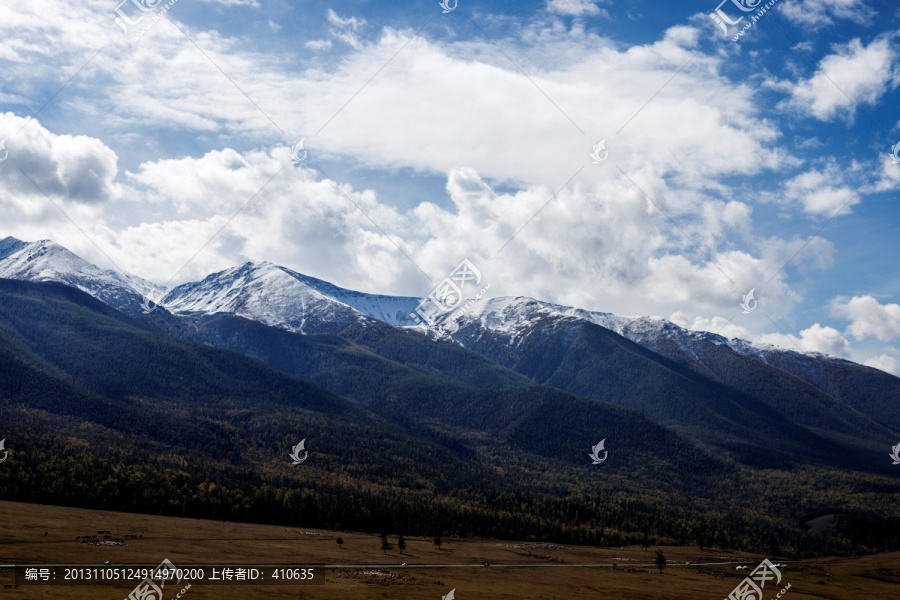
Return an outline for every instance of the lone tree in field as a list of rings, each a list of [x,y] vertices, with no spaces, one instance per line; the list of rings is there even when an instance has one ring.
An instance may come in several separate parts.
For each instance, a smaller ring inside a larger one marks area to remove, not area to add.
[[[388,550],[393,550],[393,545],[388,542],[386,534],[382,534],[381,539],[381,548],[386,556]]]
[[[336,542],[339,546],[341,549],[344,542],[341,536],[336,539]]]
[[[398,538],[397,542],[397,546],[399,550],[401,555],[403,554],[407,546],[406,541],[403,535],[399,535]]]
[[[659,571],[660,576],[662,573],[664,568],[666,568],[667,564],[666,560],[662,551],[657,549],[656,554],[655,564]]]
[[[442,539],[440,535],[436,535],[434,539],[434,545],[436,545],[439,549],[440,551],[442,543]]]

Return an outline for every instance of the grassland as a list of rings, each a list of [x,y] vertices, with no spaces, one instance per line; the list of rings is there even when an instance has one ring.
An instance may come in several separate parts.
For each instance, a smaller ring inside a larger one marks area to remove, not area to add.
[[[529,599],[562,600],[613,598],[619,600],[719,600],[726,597],[743,576],[730,564],[700,566],[695,563],[756,563],[763,557],[707,549],[662,547],[669,564],[661,576],[652,565],[656,548],[591,548],[492,540],[446,539],[439,550],[430,539],[410,538],[402,556],[396,548],[384,554],[377,536],[109,512],[5,502],[0,502],[0,563],[156,564],[167,558],[180,567],[195,564],[268,564],[323,565],[314,569],[323,585],[274,585],[260,586],[194,585],[184,596],[191,599],[271,598],[296,600],[417,599],[439,600],[453,588],[457,599]],[[900,596],[900,552],[857,558],[827,558],[789,563],[782,584],[791,583],[786,599],[892,600]],[[0,573],[3,599],[124,599],[133,586],[42,586],[10,588],[12,581]],[[117,541],[127,545],[99,546],[100,542]],[[778,591],[767,587],[766,600]],[[167,591],[167,600],[179,589]],[[343,548],[335,543],[340,535]]]

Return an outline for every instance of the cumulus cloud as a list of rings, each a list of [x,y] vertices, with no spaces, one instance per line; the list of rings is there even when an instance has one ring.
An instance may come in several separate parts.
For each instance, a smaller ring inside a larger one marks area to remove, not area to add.
[[[331,40],[312,40],[305,42],[304,47],[314,50],[326,50],[331,48],[333,44]]]
[[[670,321],[686,329],[697,331],[705,331],[719,334],[728,338],[751,339],[752,333],[745,327],[728,320],[724,317],[714,317],[710,318],[704,317],[691,317],[680,311],[669,316]]]
[[[883,354],[876,357],[870,358],[863,363],[866,365],[881,370],[894,375],[900,376],[900,362],[894,357],[887,354]]]
[[[723,76],[723,56],[696,52],[699,34],[693,27],[674,27],[658,41],[624,48],[580,29],[540,23],[499,41],[527,72],[527,77],[481,38],[446,42],[387,28],[366,40],[356,38],[365,21],[329,11],[323,18],[337,35],[353,35],[352,48],[335,64],[298,67],[294,56],[255,54],[243,42],[212,31],[190,31],[204,53],[199,53],[171,23],[159,22],[142,44],[112,43],[65,92],[66,106],[75,116],[94,110],[112,128],[136,136],[139,162],[114,184],[114,162],[97,139],[78,142],[99,147],[86,155],[107,158],[91,167],[58,153],[83,174],[103,173],[107,211],[86,211],[99,205],[75,198],[82,210],[74,218],[127,269],[158,282],[166,281],[215,233],[228,224],[174,283],[196,278],[244,260],[268,260],[359,290],[420,295],[431,289],[419,268],[438,280],[467,256],[480,267],[497,295],[522,294],[581,307],[632,314],[682,314],[684,322],[715,326],[735,312],[742,293],[767,282],[806,241],[759,237],[754,230],[752,197],[722,182],[734,178],[779,174],[800,164],[782,145],[778,125],[768,119],[754,89]],[[112,39],[120,33],[110,24],[97,30],[96,19],[45,21],[48,3],[23,4],[15,24],[0,22],[0,31],[14,39],[1,50],[11,56],[4,81],[31,70],[77,68],[95,49],[84,41]],[[393,172],[400,170],[446,180],[445,192],[409,200],[406,208],[366,187],[351,188],[343,182],[356,166]],[[150,152],[159,130],[202,141],[207,147],[189,156]],[[797,298],[783,272],[758,292],[761,305],[785,311]],[[16,40],[44,34],[47,26],[58,28],[63,48],[43,62]],[[19,224],[37,222],[9,217],[21,238],[52,237],[82,252],[51,220],[40,234]],[[826,265],[832,248],[818,237],[793,264]],[[305,134],[311,158],[305,167],[291,166],[287,146]],[[611,160],[594,166],[588,155],[593,144],[606,137]],[[7,215],[22,215],[33,209],[10,199]],[[342,190],[307,165],[323,164]],[[91,178],[67,180],[81,196]]]
[[[779,8],[782,15],[795,24],[816,29],[833,24],[835,20],[846,20],[863,25],[869,24],[877,13],[867,5],[865,0],[798,0],[792,2],[780,3]]]
[[[884,341],[889,341],[900,337],[900,305],[892,303],[888,304],[881,304],[876,298],[867,295],[853,297],[849,300],[837,299],[832,304],[832,313],[837,317],[851,321],[847,331],[857,339],[861,340],[871,337]]]
[[[781,198],[786,201],[797,202],[802,204],[804,211],[810,214],[820,216],[831,216],[840,211],[845,213],[862,200],[859,193],[845,184],[848,175],[838,167],[836,163],[832,162],[821,169],[810,169],[793,177],[786,182]]]
[[[176,131],[195,136],[212,134],[249,144],[293,143],[303,135],[319,155],[373,168],[405,168],[442,175],[459,166],[474,166],[485,178],[517,185],[561,185],[587,160],[591,145],[606,137],[614,161],[625,167],[652,165],[652,179],[666,178],[679,185],[713,190],[722,175],[751,175],[793,164],[794,158],[780,145],[778,129],[762,115],[751,88],[730,81],[718,73],[723,58],[700,54],[658,95],[660,88],[693,56],[698,33],[692,27],[674,27],[658,42],[621,49],[592,34],[535,26],[521,33],[521,38],[501,40],[508,53],[527,69],[528,78],[484,40],[442,44],[421,37],[409,41],[414,31],[383,29],[374,41],[348,40],[355,49],[329,70],[314,68],[299,71],[291,56],[260,56],[244,50],[245,43],[208,31],[190,32],[205,53],[185,44],[181,31],[164,23],[151,29],[147,43],[124,44],[112,25],[105,30],[79,24],[84,38],[118,40],[91,62],[89,80],[103,80],[103,85],[86,85],[79,77],[65,91],[73,109],[104,115],[111,126],[152,136],[161,131]],[[326,14],[336,33],[354,34],[364,26],[361,18]],[[90,56],[88,47],[57,64],[54,73]],[[35,14],[24,29],[36,35],[46,24]],[[608,176],[608,170],[588,169],[580,177],[596,180]],[[332,39],[308,41],[309,49],[327,49]],[[22,52],[22,61],[54,64]],[[24,33],[5,29],[0,20],[0,31],[13,37]],[[734,160],[730,151],[742,147],[742,160]],[[69,48],[79,49],[80,37]],[[635,115],[651,96],[654,100]],[[375,72],[379,77],[363,87]],[[613,134],[629,122],[619,137]]]
[[[607,11],[599,8],[596,2],[589,0],[547,0],[547,11],[561,15],[577,17],[588,15],[606,14]]]
[[[900,165],[894,159],[892,154],[886,154],[881,157],[881,163],[882,169],[878,179],[873,186],[873,190],[877,192],[892,191],[900,189]]]
[[[6,151],[10,154],[4,164],[4,188],[7,193],[23,197],[41,196],[42,192],[56,199],[85,204],[101,204],[111,201],[116,195],[115,178],[118,170],[116,154],[99,140],[87,136],[55,135],[36,122],[30,123],[26,119],[10,113],[0,114],[0,139],[6,140]]]
[[[715,253],[716,239],[708,239],[716,264],[710,263],[686,238],[672,232],[667,218],[627,181],[613,179],[603,183],[576,183],[558,193],[551,187],[534,185],[518,191],[499,192],[472,167],[450,170],[446,186],[449,207],[424,200],[408,211],[399,211],[370,190],[335,185],[313,169],[292,166],[287,146],[240,153],[227,148],[196,157],[155,160],[126,173],[115,204],[125,212],[76,213],[74,221],[124,269],[161,283],[179,274],[175,283],[199,277],[245,260],[268,260],[353,288],[386,293],[423,294],[432,285],[419,269],[436,281],[467,256],[491,279],[496,295],[525,294],[576,306],[630,313],[658,313],[658,307],[695,312],[735,304],[735,292],[723,272],[732,273],[743,286],[774,272],[781,254],[759,258],[737,251]],[[59,236],[61,218],[49,221],[39,235],[21,213],[30,207],[12,201],[6,208],[16,229],[4,232],[28,239],[51,237],[105,266],[104,258],[82,240],[74,244],[71,236]],[[691,231],[727,231],[748,213],[741,206],[725,207],[725,219],[716,211],[698,210]],[[792,292],[781,278],[771,282],[766,300],[774,306],[787,301]],[[227,224],[221,234],[181,271],[192,255]],[[603,282],[598,286],[572,285],[580,281]]]
[[[828,326],[823,326],[817,323],[811,327],[800,332],[800,338],[802,346],[814,352],[818,352],[835,356],[848,358],[850,355],[850,347],[849,343],[838,330]]]
[[[810,78],[796,82],[770,82],[773,86],[790,93],[789,101],[781,102],[780,106],[827,122],[841,116],[853,116],[858,105],[872,106],[887,92],[898,85],[897,51],[890,39],[880,37],[866,46],[858,39],[851,40],[848,44],[834,47],[835,52],[823,58],[819,63],[816,73]]]
[[[701,56],[633,119],[636,111],[692,56],[697,32],[682,26],[654,44],[617,51],[598,38],[573,33],[551,42],[553,60],[526,79],[506,62],[486,61],[479,41],[448,48],[418,38],[318,136],[306,138],[312,156],[382,168],[408,167],[447,178],[446,197],[418,201],[410,211],[399,212],[371,190],[348,191],[389,237],[380,232],[320,174],[298,181],[293,168],[279,175],[179,277],[189,280],[243,260],[269,260],[355,288],[387,293],[420,294],[429,290],[418,267],[438,279],[467,256],[490,274],[497,294],[523,294],[587,308],[646,314],[722,312],[734,308],[741,294],[775,274],[786,258],[770,240],[758,251],[727,248],[734,236],[752,238],[751,207],[715,183],[722,176],[757,174],[792,164],[793,158],[777,145],[778,131],[758,113],[752,90],[717,75],[718,58]],[[199,39],[208,55],[260,102],[264,115],[170,28],[155,27],[152,53],[146,43],[129,50],[129,71],[98,57],[96,66],[112,79],[95,103],[114,102],[119,125],[130,128],[149,120],[141,100],[153,89],[152,125],[259,140],[272,133],[271,121],[326,123],[409,38],[389,29],[363,52],[350,54],[333,72],[291,76],[276,63],[262,70],[258,57],[242,54],[235,41],[204,33]],[[212,234],[289,159],[284,145],[272,150],[213,150],[200,157],[148,160],[127,175],[122,204],[143,218],[110,216],[118,235],[108,237],[118,260],[143,277],[165,282],[192,253],[198,239]],[[790,304],[793,292],[780,275],[767,291],[772,306]],[[612,159],[604,165],[590,165],[590,146],[605,135]],[[734,147],[748,149],[744,160],[730,158]],[[169,50],[171,65],[161,65],[154,57]],[[604,112],[595,110],[597,97],[608,98]],[[624,136],[610,134],[630,120]],[[416,261],[410,264],[395,244]],[[544,60],[540,52],[527,59]]]
[[[816,352],[842,358],[850,358],[851,354],[850,344],[839,331],[829,326],[824,326],[816,323],[810,327],[801,331],[798,337],[792,337],[782,333],[772,334],[764,334],[757,337],[756,341],[781,347],[786,349],[805,352]]]
[[[158,280],[189,255],[198,238],[216,231],[249,197],[254,199],[228,227],[227,236],[211,245],[183,276],[196,278],[240,260],[269,260],[351,287],[386,293],[420,294],[429,290],[419,268],[437,280],[467,256],[490,278],[495,295],[525,294],[582,307],[648,313],[661,306],[696,311],[736,305],[736,293],[723,272],[733,273],[745,289],[776,272],[782,252],[759,258],[737,251],[715,254],[717,265],[689,253],[697,250],[684,238],[672,236],[666,218],[627,182],[575,185],[556,194],[554,189],[539,185],[513,192],[498,192],[472,168],[452,169],[445,185],[450,207],[423,200],[410,211],[400,212],[369,191],[342,186],[343,192],[312,170],[290,167],[287,147],[241,154],[231,150],[213,151],[200,158],[168,159],[144,164],[138,172],[126,174],[133,188],[128,195],[179,216],[157,225],[132,227],[123,237],[122,246],[141,260],[127,263],[144,275]],[[790,302],[793,294],[782,278],[776,278],[768,285],[765,302],[774,307]],[[569,285],[574,281],[603,281],[599,286]],[[711,229],[700,220],[696,230]],[[397,246],[415,262],[407,260]]]

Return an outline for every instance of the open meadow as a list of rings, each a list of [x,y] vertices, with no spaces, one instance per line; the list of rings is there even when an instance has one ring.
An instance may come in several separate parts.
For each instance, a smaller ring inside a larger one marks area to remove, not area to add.
[[[193,584],[184,597],[234,599],[258,598],[323,600],[390,599],[440,599],[454,589],[457,599],[530,599],[563,600],[607,598],[622,600],[719,600],[726,597],[747,573],[735,569],[740,562],[753,567],[764,557],[711,549],[661,547],[669,563],[661,576],[654,565],[656,547],[595,548],[477,539],[444,539],[440,550],[431,539],[409,538],[402,556],[396,548],[396,538],[389,537],[395,548],[383,553],[379,537],[350,533],[140,515],[5,502],[0,502],[0,561],[4,564],[158,564],[166,558],[181,569],[196,565],[275,564],[313,566],[316,584],[294,585]],[[900,552],[854,558],[827,558],[787,563],[780,588],[766,588],[766,600],[789,582],[789,599],[886,600],[897,598],[900,587]],[[0,574],[3,599],[28,600],[43,598],[104,600],[126,598],[133,585],[46,585],[23,583],[16,589],[8,570]],[[166,600],[181,590],[181,586],[166,589]]]

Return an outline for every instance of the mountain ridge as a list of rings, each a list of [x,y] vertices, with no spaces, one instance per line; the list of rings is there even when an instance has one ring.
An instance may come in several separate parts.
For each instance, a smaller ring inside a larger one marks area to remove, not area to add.
[[[814,542],[819,549],[893,544],[893,529],[860,538],[870,508],[887,515],[896,488],[886,451],[899,431],[897,378],[866,368],[805,355],[777,365],[737,353],[714,337],[690,337],[675,325],[553,306],[531,299],[501,299],[456,319],[447,336],[428,336],[412,327],[394,327],[360,311],[379,297],[357,296],[355,307],[330,297],[342,289],[270,264],[244,264],[179,290],[172,313],[163,305],[146,315],[131,281],[96,269],[47,241],[31,245],[0,240],[0,270],[35,282],[0,279],[0,411],[6,430],[35,449],[18,476],[55,475],[32,501],[82,501],[53,481],[76,481],[81,453],[70,450],[73,442],[91,451],[91,481],[114,480],[129,490],[141,485],[144,453],[152,452],[152,483],[168,487],[180,500],[168,509],[236,518],[294,520],[297,508],[313,510],[324,523],[361,523],[357,514],[312,504],[309,488],[324,489],[337,503],[345,493],[386,515],[415,506],[416,532],[434,531],[427,504],[449,496],[479,505],[484,525],[469,519],[466,531],[492,531],[498,510],[516,515],[527,505],[542,514],[592,514],[573,539],[564,532],[580,520],[556,520],[551,538],[634,543],[636,533],[682,541],[726,530],[756,548],[778,537],[794,548],[810,548],[801,524],[813,515],[838,514],[833,535]],[[304,491],[290,491],[283,451],[311,430],[330,431],[316,451],[339,472],[300,470]],[[152,488],[143,489],[139,505],[115,488],[117,507],[164,511]],[[588,467],[587,451],[604,438],[611,457],[599,470]],[[623,499],[612,516],[597,507],[596,493]],[[529,533],[541,525],[514,517],[502,529]],[[376,494],[344,486],[365,472]],[[610,539],[595,524],[614,527],[625,514],[630,525]],[[652,530],[631,527],[650,506],[655,513]],[[776,520],[769,533],[756,531],[759,510]],[[0,489],[15,490],[15,475],[3,470]],[[271,301],[270,325],[251,318]],[[632,324],[643,346],[614,330]],[[204,480],[226,489],[218,500],[209,496]],[[385,305],[392,315],[415,299]],[[391,442],[391,456],[383,456],[381,435]],[[883,488],[885,497],[857,495]],[[818,388],[791,370],[816,380]],[[700,502],[708,511],[695,518]]]
[[[867,428],[881,440],[889,430],[900,432],[900,404],[889,399],[900,397],[900,378],[839,358],[760,346],[706,332],[693,332],[659,317],[627,317],[554,304],[525,297],[478,299],[462,314],[446,316],[440,324],[445,333],[437,336],[408,337],[398,332],[423,332],[410,315],[418,303],[417,298],[357,293],[268,262],[248,262],[173,288],[160,300],[160,308],[145,318],[180,336],[258,356],[268,351],[261,346],[252,347],[232,336],[227,340],[204,324],[219,315],[232,315],[296,334],[342,336],[388,360],[398,360],[423,373],[478,384],[455,364],[462,359],[482,375],[496,376],[499,387],[512,384],[512,378],[475,361],[473,356],[464,352],[454,354],[442,344],[449,341],[537,382],[552,385],[579,395],[629,406],[634,390],[613,398],[604,386],[610,374],[599,353],[573,372],[580,359],[571,351],[573,343],[590,353],[607,346],[600,334],[584,327],[597,327],[628,340],[654,353],[634,360],[646,360],[644,368],[674,376],[673,364],[704,379],[700,386],[724,398],[735,394],[819,430],[834,432],[842,427],[859,439]],[[136,285],[146,287],[152,284],[101,270],[52,242],[25,243],[8,237],[0,242],[0,276],[35,281],[55,280],[75,287],[128,314],[143,316]],[[646,395],[640,401],[646,410],[672,425],[678,415],[662,404],[652,408]],[[554,338],[555,354],[535,346]],[[422,354],[434,354],[429,364],[408,359]],[[709,380],[725,387],[709,388]],[[665,387],[657,387],[657,394],[666,395]],[[694,385],[686,378],[684,391]],[[279,360],[269,354],[270,365]],[[673,363],[660,363],[661,356]]]
[[[298,310],[296,305],[284,306],[281,314],[263,311],[253,304],[253,295],[234,296],[243,290],[233,287],[238,280],[243,281],[242,289],[254,285],[254,292],[265,291],[260,284],[275,274],[282,274],[282,289],[288,281],[307,295],[295,296],[302,316],[305,312],[305,303],[309,301],[313,317],[320,317],[326,304],[336,303],[350,310],[336,315],[332,306],[326,307],[336,316],[342,316],[359,322],[368,317],[396,327],[421,328],[411,315],[421,299],[415,297],[374,294],[347,289],[266,261],[248,262],[209,275],[200,281],[184,283],[163,294],[159,286],[135,276],[123,277],[114,271],[99,269],[53,241],[24,242],[11,237],[0,240],[0,277],[37,281],[57,281],[75,286],[117,308],[132,308],[131,303],[123,304],[119,298],[102,295],[104,290],[92,289],[63,268],[54,273],[51,268],[38,275],[11,265],[10,256],[32,248],[58,248],[81,263],[76,271],[85,278],[92,273],[84,272],[85,266],[95,269],[94,275],[110,277],[137,294],[154,294],[161,306],[176,314],[206,314],[229,313],[290,330],[305,332],[305,319],[284,312]],[[545,317],[578,319],[600,325],[645,346],[649,338],[666,331],[678,331],[682,337],[704,342],[726,345],[734,351],[764,361],[783,353],[815,357],[875,369],[847,359],[816,352],[795,350],[684,328],[662,317],[648,316],[625,316],[561,305],[523,296],[511,296],[476,300],[460,320],[480,319],[485,327],[494,330],[515,330],[524,308]],[[459,327],[453,318],[441,324],[451,333]],[[501,314],[512,308],[518,308],[511,317],[504,319]],[[323,333],[314,328],[312,332]]]

